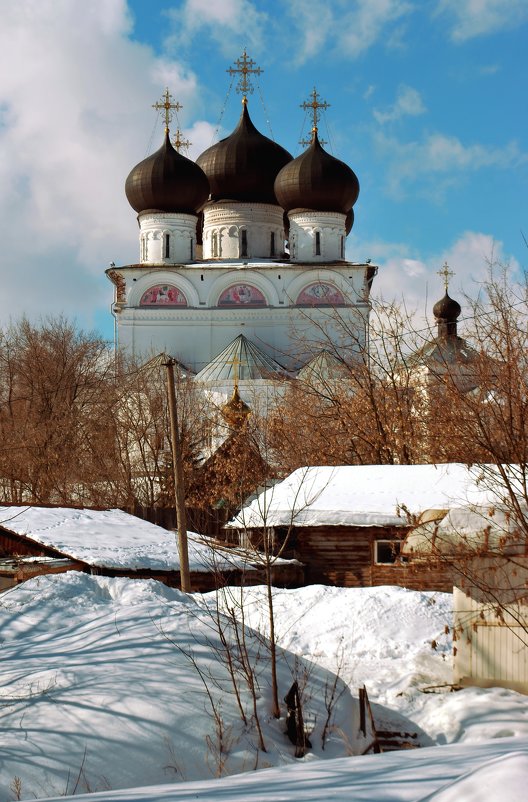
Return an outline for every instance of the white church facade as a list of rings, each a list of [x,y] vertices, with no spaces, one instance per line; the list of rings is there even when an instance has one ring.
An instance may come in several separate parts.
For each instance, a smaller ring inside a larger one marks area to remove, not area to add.
[[[198,379],[227,392],[238,379],[242,395],[246,382],[273,381],[293,376],[331,342],[346,355],[366,345],[370,288],[377,269],[373,265],[345,260],[345,241],[353,223],[353,208],[359,193],[359,182],[353,170],[323,149],[317,134],[317,93],[313,93],[314,122],[311,143],[295,160],[286,150],[259,132],[250,119],[247,100],[249,61],[245,53],[238,63],[243,90],[242,113],[234,133],[209,148],[193,163],[171,145],[168,128],[171,100],[167,89],[165,98],[166,130],[163,146],[132,169],[126,183],[126,195],[137,216],[139,227],[139,258],[136,264],[112,267],[106,272],[114,285],[114,311],[117,322],[119,348],[145,360],[160,351],[171,355]]]

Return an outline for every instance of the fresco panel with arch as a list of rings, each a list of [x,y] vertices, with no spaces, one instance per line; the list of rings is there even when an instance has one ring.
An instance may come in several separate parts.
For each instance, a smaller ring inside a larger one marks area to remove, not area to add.
[[[175,286],[170,284],[161,284],[151,287],[142,294],[139,306],[160,306],[183,307],[187,307],[188,303],[185,294]]]
[[[256,287],[252,285],[243,283],[239,283],[230,286],[221,293],[218,302],[219,307],[249,306],[253,307],[266,306],[267,302],[263,293]]]
[[[331,284],[323,281],[310,284],[303,288],[297,299],[296,304],[303,306],[341,306],[347,304],[341,291]]]

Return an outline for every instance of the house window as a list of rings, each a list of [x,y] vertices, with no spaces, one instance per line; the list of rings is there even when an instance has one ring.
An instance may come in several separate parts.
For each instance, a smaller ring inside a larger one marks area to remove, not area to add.
[[[169,258],[170,256],[170,236],[167,232],[164,235],[164,258]]]
[[[247,252],[247,229],[242,229],[240,233],[240,257],[247,257],[248,253]]]
[[[275,233],[271,231],[270,240],[270,257],[274,257],[275,255]]]
[[[316,232],[315,235],[315,255],[321,255],[321,239],[320,232]]]
[[[397,562],[400,554],[401,542],[398,540],[377,540],[374,544],[374,562],[377,564],[393,564]]]

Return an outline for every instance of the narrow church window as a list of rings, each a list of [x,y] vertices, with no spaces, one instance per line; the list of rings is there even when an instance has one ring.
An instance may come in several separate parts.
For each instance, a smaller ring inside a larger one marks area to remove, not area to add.
[[[241,239],[240,252],[240,256],[243,257],[247,257],[248,253],[247,252],[247,231],[246,229],[242,229],[240,233]]]
[[[214,257],[218,257],[218,238],[217,233],[216,231],[212,233],[212,256]]]
[[[147,259],[147,240],[146,236],[143,236],[141,240],[142,256],[141,254],[142,261],[146,261]]]
[[[274,257],[275,255],[275,233],[271,231],[270,240],[270,257]]]
[[[170,256],[170,236],[168,233],[164,234],[164,258],[169,258]]]
[[[315,235],[315,255],[321,255],[321,245],[320,232],[316,232]]]
[[[344,258],[344,238],[345,237],[341,236],[341,258]]]
[[[193,260],[194,256],[193,255],[194,247],[193,249],[194,241],[192,237],[190,239],[190,260]]]

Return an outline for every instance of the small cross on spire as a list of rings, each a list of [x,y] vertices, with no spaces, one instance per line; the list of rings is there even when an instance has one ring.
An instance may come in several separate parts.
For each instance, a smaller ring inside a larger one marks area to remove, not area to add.
[[[256,67],[256,62],[248,57],[245,48],[242,56],[235,61],[236,66],[225,70],[231,75],[241,74],[235,90],[243,95],[242,101],[243,105],[247,103],[247,94],[253,92],[253,87],[249,75],[252,74],[259,76],[263,71],[260,67]]]
[[[451,278],[456,274],[450,270],[446,260],[443,267],[436,273],[443,278],[446,293],[446,295],[448,291],[450,278]]]
[[[230,363],[233,368],[233,386],[234,392],[238,391],[239,373],[241,361],[236,354]]]
[[[320,117],[319,110],[322,109],[324,110],[330,107],[330,104],[325,101],[320,102],[319,95],[314,87],[313,91],[310,96],[312,101],[306,101],[299,106],[306,111],[311,110],[312,118],[312,140],[308,142],[303,141],[299,144],[311,144],[318,129],[318,124]]]
[[[164,94],[162,97],[161,101],[156,102],[152,107],[158,111],[164,109],[165,125],[165,132],[169,132],[169,124],[172,120],[172,112],[173,110],[177,112],[184,107],[177,102],[172,102],[173,98],[167,87]]]
[[[172,143],[176,150],[180,152],[181,147],[187,150],[192,143],[186,139],[182,139],[182,133],[178,127],[175,136]]]

